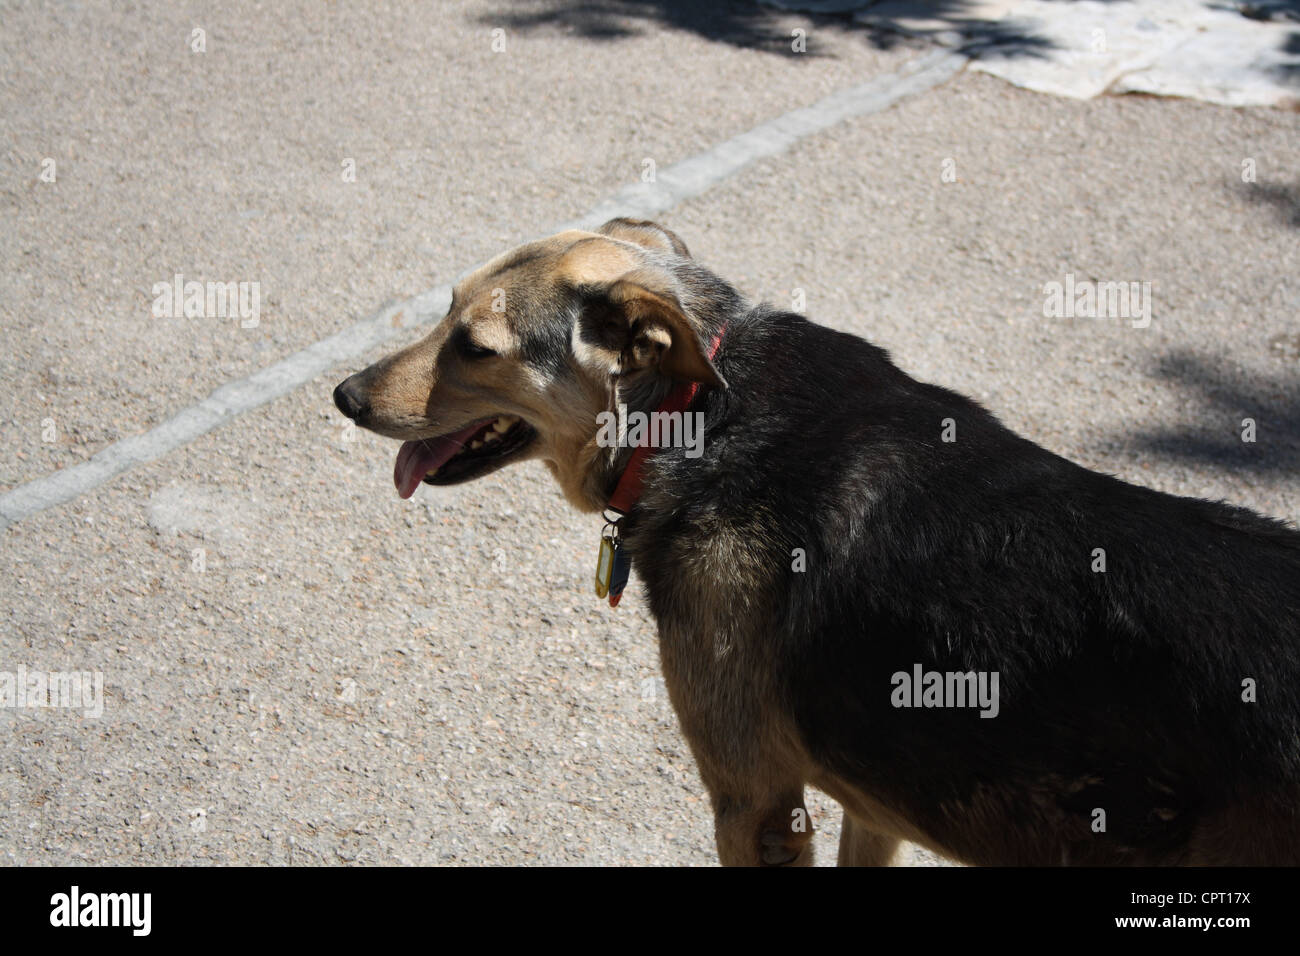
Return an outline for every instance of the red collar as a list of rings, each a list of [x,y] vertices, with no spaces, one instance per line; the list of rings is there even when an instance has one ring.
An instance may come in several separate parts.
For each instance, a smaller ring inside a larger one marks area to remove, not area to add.
[[[617,484],[607,508],[622,515],[629,513],[641,496],[644,478],[643,473],[645,463],[655,449],[643,444],[635,449]],[[694,399],[700,388],[700,382],[692,382],[676,386],[658,408],[657,413],[684,412]],[[708,356],[711,362],[716,355],[723,335],[726,329],[725,324],[712,339]]]

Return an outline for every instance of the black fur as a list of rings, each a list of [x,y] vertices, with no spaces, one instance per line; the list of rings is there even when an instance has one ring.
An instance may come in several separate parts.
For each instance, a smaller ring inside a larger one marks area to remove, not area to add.
[[[768,532],[747,542],[771,567],[778,585],[768,641],[784,703],[815,760],[906,815],[942,846],[965,860],[1008,863],[1175,862],[1200,821],[1232,804],[1265,808],[1295,837],[1300,769],[1300,531],[1239,507],[1159,493],[1084,469],[1014,434],[974,401],[906,376],[879,347],[796,316],[762,307],[732,316],[715,363],[731,388],[703,391],[692,408],[706,413],[704,455],[692,461],[679,449],[664,449],[651,458],[646,483],[678,503],[671,509],[633,511],[625,535],[657,618],[670,613],[674,561],[700,529],[769,515]],[[1000,672],[1000,714],[983,720],[975,709],[898,709],[891,705],[891,675],[919,663],[932,670]],[[990,860],[1011,833],[1055,820],[1056,841],[1024,840],[1016,858]],[[1096,807],[1107,811],[1107,831],[1098,835],[1090,826]],[[1264,861],[1297,861],[1294,842]],[[1258,702],[1242,701],[1246,678],[1258,682]],[[956,442],[942,442],[943,419],[955,420]],[[791,570],[795,548],[806,550],[806,572]],[[1095,548],[1105,549],[1106,572],[1092,570]]]

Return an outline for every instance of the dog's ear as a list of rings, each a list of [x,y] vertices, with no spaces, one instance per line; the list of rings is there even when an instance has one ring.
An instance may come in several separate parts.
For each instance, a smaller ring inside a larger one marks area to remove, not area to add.
[[[690,258],[690,253],[684,242],[673,232],[651,221],[626,218],[616,218],[607,222],[598,230],[599,234],[630,242],[652,250],[670,253],[685,258]]]
[[[707,348],[686,316],[678,299],[672,292],[652,289],[632,279],[619,279],[607,287],[586,290],[578,332],[583,342],[603,353],[612,371],[625,373],[655,368],[662,374],[676,379],[703,383],[725,389],[728,385],[709,359]]]

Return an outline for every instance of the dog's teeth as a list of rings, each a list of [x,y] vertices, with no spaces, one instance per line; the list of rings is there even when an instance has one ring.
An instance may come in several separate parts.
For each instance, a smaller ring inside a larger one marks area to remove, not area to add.
[[[426,474],[425,478],[436,476],[440,468],[434,468]]]
[[[499,433],[494,430],[490,430],[484,434],[483,443],[488,443],[496,441],[501,438],[501,433]]]
[[[501,416],[492,424],[492,430],[497,433],[504,433],[512,426],[517,419]]]
[[[471,443],[470,447],[473,451],[473,449],[477,449],[482,447],[484,443],[482,440],[476,440]]]

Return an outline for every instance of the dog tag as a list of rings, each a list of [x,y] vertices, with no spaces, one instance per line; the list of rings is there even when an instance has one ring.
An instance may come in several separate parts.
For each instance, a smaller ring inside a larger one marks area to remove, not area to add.
[[[616,608],[629,578],[630,570],[630,556],[620,539],[615,539],[612,572],[608,587],[609,605]]]
[[[607,533],[602,536],[599,549],[597,566],[595,576],[595,590],[597,598],[604,598],[609,592],[616,550],[615,540],[611,534]]]

